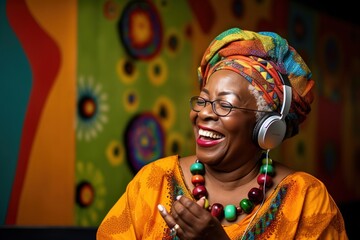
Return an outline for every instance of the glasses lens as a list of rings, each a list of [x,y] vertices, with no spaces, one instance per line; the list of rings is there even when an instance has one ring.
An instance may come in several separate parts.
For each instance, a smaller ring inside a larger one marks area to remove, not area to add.
[[[213,103],[215,104],[214,109],[215,113],[220,116],[224,116],[228,115],[232,108],[232,106],[229,102],[225,101],[218,100]]]
[[[206,103],[205,100],[197,96],[195,96],[190,99],[190,104],[192,109],[197,112],[201,111],[201,109],[205,107]]]
[[[220,100],[216,100],[212,102],[210,102],[198,96],[195,96],[190,99],[190,105],[193,111],[199,112],[205,107],[207,102],[212,103],[212,108],[215,114],[216,114],[219,116],[225,116],[229,114],[233,107],[229,102]]]

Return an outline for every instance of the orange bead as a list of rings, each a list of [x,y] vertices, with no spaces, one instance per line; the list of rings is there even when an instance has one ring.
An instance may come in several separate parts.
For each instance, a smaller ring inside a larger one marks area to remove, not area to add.
[[[198,175],[193,175],[191,179],[191,181],[194,186],[203,185],[205,184],[205,179],[202,175],[196,174]]]

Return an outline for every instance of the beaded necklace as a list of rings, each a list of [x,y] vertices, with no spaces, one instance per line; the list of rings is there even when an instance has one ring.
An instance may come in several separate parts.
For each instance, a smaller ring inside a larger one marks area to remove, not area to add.
[[[205,166],[198,159],[191,165],[190,169],[192,176],[191,182],[194,186],[192,193],[195,199],[198,200],[203,197],[205,197],[205,201],[204,208],[210,211],[211,214],[216,217],[221,221],[224,217],[227,221],[231,222],[236,220],[238,216],[244,213],[248,214],[251,213],[255,206],[263,201],[265,192],[267,188],[271,187],[273,183],[272,178],[275,174],[272,159],[267,157],[262,159],[262,163],[259,174],[257,178],[258,188],[255,187],[250,189],[248,193],[248,198],[245,198],[240,201],[239,206],[236,206],[232,204],[224,206],[219,203],[215,203],[210,206],[208,199],[207,200],[208,194],[207,190],[205,187]]]

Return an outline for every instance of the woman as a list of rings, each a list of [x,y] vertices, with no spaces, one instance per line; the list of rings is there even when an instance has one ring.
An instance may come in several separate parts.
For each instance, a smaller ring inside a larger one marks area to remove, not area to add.
[[[279,145],[285,139],[297,135],[299,125],[310,111],[310,105],[313,100],[312,89],[314,85],[309,69],[295,50],[285,40],[275,33],[267,32],[257,33],[234,28],[222,33],[214,39],[204,54],[199,70],[200,94],[190,99],[190,119],[193,126],[196,142],[196,155],[186,157],[172,156],[157,160],[143,167],[129,184],[126,191],[106,216],[97,232],[97,239],[272,239],[347,239],[343,218],[338,208],[322,182],[305,172],[296,172],[270,158],[269,151]]]

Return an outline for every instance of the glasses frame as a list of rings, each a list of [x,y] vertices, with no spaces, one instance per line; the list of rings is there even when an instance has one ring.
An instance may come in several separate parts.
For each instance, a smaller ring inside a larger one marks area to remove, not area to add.
[[[218,99],[211,101],[199,96],[194,96],[189,99],[190,107],[193,111],[198,112],[199,112],[206,107],[207,103],[210,103],[212,107],[213,112],[218,116],[223,117],[227,116],[233,109],[237,109],[246,111],[259,112],[264,112],[269,113],[273,111],[259,110],[251,109],[247,108],[234,106],[229,102],[225,100]],[[228,106],[225,107],[229,109],[227,113],[225,114],[219,114],[216,110],[216,103],[220,104],[220,108],[225,109],[221,106],[220,102],[222,102]],[[203,107],[199,110],[194,109],[195,105],[196,106],[199,99],[203,100],[204,102],[204,106],[200,106],[199,104],[199,107]]]

